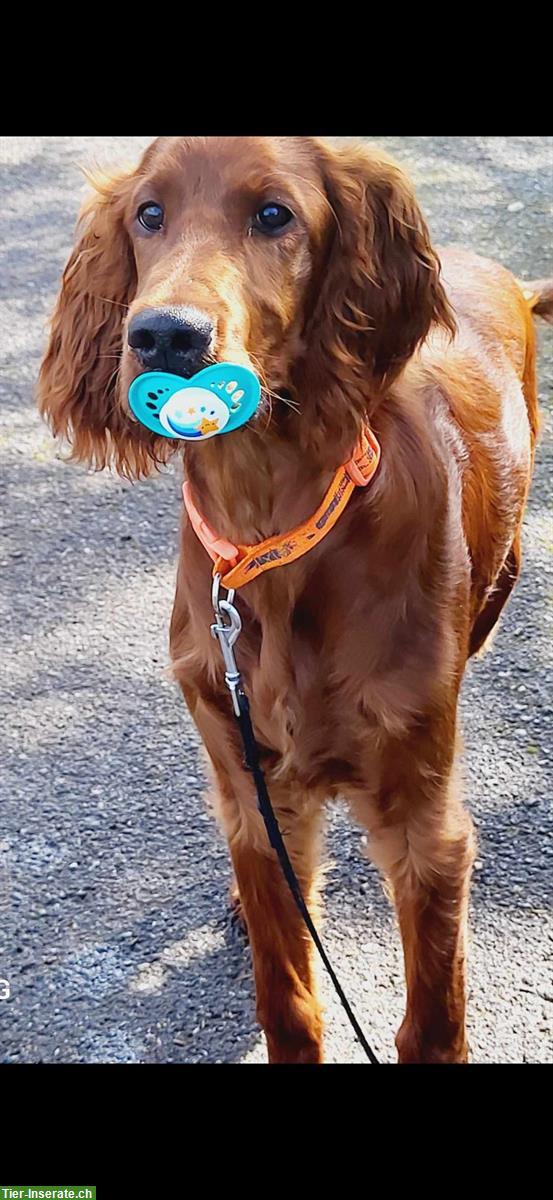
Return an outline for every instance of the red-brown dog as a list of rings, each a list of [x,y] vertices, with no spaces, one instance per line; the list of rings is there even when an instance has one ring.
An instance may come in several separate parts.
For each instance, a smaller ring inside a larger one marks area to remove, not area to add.
[[[458,695],[465,664],[491,634],[519,572],[521,523],[530,480],[538,421],[532,311],[553,318],[552,284],[521,285],[502,267],[464,251],[444,251],[441,266],[407,178],[385,155],[362,148],[331,148],[311,138],[194,138],[158,138],[133,173],[101,183],[85,210],[78,242],[65,271],[40,378],[40,405],[56,432],[70,436],[74,457],[139,478],[181,445],[152,435],[132,420],[127,401],[128,386],[140,371],[158,367],[188,376],[216,359],[244,363],[260,374],[265,390],[256,417],[235,433],[186,446],[185,468],[197,505],[222,537],[250,544],[294,528],[316,510],[336,469],[350,457],[367,423],[381,444],[381,464],[369,487],[358,489],[332,532],[309,553],[252,581],[238,596],[244,626],[238,653],[274,806],[307,901],[314,908],[319,833],[325,799],[342,794],[369,831],[372,856],[387,878],[397,911],[405,954],[408,1009],[396,1040],[401,1063],[465,1061],[465,933],[468,886],[474,852],[470,817],[462,805],[454,769]],[[171,637],[175,672],[213,765],[220,818],[228,838],[236,879],[235,900],[247,925],[255,966],[257,1008],[272,1062],[321,1062],[322,1023],[313,983],[311,948],[258,814],[251,778],[245,773],[218,647],[210,635],[211,561],[185,516]]]

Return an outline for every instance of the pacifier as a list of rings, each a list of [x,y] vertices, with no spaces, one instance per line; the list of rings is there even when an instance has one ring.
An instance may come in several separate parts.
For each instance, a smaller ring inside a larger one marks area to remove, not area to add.
[[[206,440],[220,433],[229,433],[243,425],[251,418],[259,402],[261,391],[259,380],[251,370],[239,365],[224,362],[207,367],[188,379],[162,371],[149,371],[138,376],[130,386],[128,397],[130,407],[137,419],[154,433],[169,438],[195,441]]]

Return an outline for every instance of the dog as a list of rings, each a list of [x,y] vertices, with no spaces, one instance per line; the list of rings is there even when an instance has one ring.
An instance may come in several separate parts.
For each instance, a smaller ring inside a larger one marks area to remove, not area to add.
[[[262,380],[262,399],[254,417],[235,433],[184,446],[184,465],[191,496],[207,525],[232,543],[251,545],[296,528],[317,509],[338,467],[348,461],[365,428],[380,446],[381,461],[368,487],[358,487],[334,528],[307,553],[251,580],[237,595],[244,628],[237,652],[272,801],[306,901],[318,915],[317,873],[325,800],[341,795],[369,834],[370,854],[383,874],[396,911],[403,944],[407,1001],[396,1043],[400,1063],[466,1062],[468,1055],[465,1007],[466,922],[474,836],[455,770],[458,697],[466,661],[488,643],[520,571],[522,522],[539,424],[536,384],[534,314],[553,321],[553,283],[520,283],[506,269],[467,250],[435,250],[410,183],[401,169],[375,147],[330,144],[310,137],[159,137],[148,147],[135,171],[94,180],[94,193],[81,215],[76,245],[66,266],[39,378],[38,405],[56,433],[70,439],[73,458],[138,480],[183,450],[183,442],[160,438],[133,420],[126,395],[139,373],[159,368],[188,378],[215,361],[249,366]],[[219,649],[210,634],[212,562],[184,510],[170,644],[173,669],[210,760],[219,820],[225,832],[234,869],[233,904],[247,931],[253,957],[258,1015],[272,1063],[321,1063],[324,1030],[313,978],[312,948],[258,814],[252,778],[245,770]]]

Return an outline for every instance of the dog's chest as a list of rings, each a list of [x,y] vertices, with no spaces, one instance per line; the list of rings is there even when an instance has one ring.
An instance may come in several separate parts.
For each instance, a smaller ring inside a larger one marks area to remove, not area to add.
[[[246,680],[257,739],[267,753],[267,763],[283,777],[331,792],[347,785],[377,780],[379,760],[391,743],[406,738],[430,703],[436,679],[435,663],[440,657],[437,638],[430,649],[422,632],[413,625],[410,638],[389,627],[387,644],[367,620],[354,628],[345,621],[334,628],[317,629],[297,624],[290,632],[282,627],[278,636],[273,629],[269,646],[264,638],[264,649],[248,672]]]

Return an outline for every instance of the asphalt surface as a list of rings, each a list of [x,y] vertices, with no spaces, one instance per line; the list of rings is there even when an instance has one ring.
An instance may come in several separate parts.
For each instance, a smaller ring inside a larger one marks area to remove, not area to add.
[[[76,163],[132,161],[149,138],[61,138],[4,138],[0,146],[2,232],[0,286],[0,385],[2,674],[1,682],[0,977],[9,981],[11,998],[0,1001],[0,1059],[9,1062],[264,1062],[265,1048],[255,1020],[249,951],[231,934],[225,911],[229,873],[226,849],[201,799],[205,783],[198,741],[175,686],[167,677],[167,635],[174,585],[179,498],[178,471],[135,486],[67,464],[35,411],[32,393],[45,330],[84,187]],[[465,792],[481,841],[471,903],[469,1033],[474,1062],[553,1062],[553,960],[551,807],[552,453],[553,331],[541,325],[539,374],[544,427],[525,526],[523,575],[490,655],[468,669],[462,697]],[[553,140],[544,138],[386,138],[377,139],[412,172],[436,243],[459,242],[498,259],[524,278],[552,274]],[[399,936],[376,872],[363,857],[361,833],[337,806],[329,814],[325,936],[334,963],[363,1024],[383,1059],[394,1061],[393,1037],[402,1017],[403,985]],[[340,1008],[323,979],[327,1016],[327,1061],[364,1061]]]

